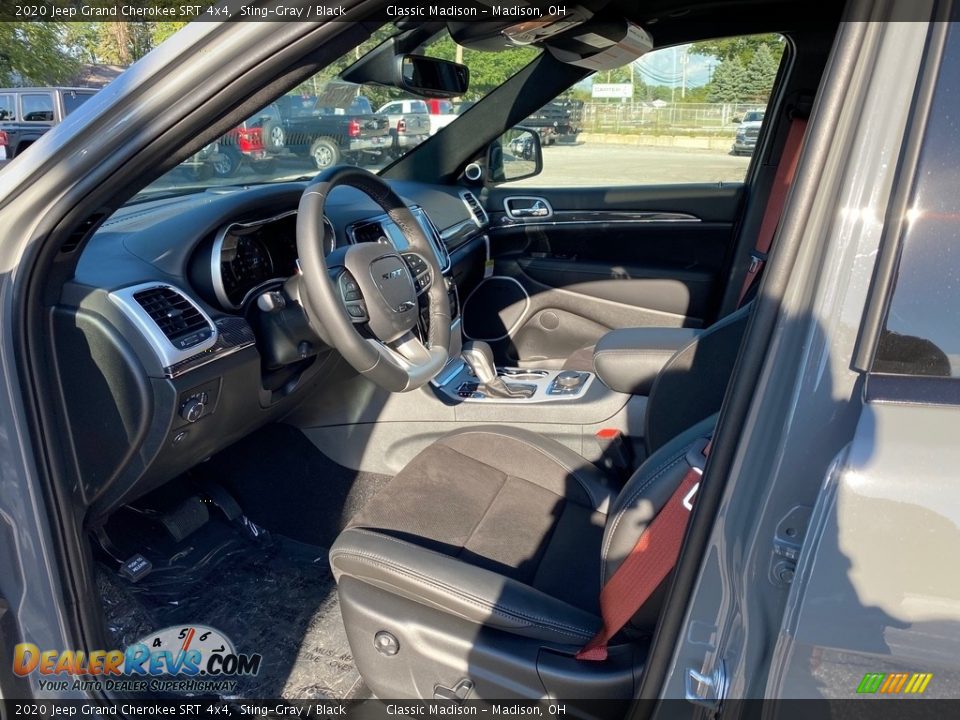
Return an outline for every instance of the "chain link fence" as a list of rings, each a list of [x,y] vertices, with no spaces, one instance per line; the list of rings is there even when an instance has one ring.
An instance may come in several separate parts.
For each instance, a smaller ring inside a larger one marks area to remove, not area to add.
[[[635,134],[713,134],[734,135],[738,126],[735,121],[749,111],[764,109],[764,103],[653,103],[604,101],[583,103],[582,131],[589,133]]]

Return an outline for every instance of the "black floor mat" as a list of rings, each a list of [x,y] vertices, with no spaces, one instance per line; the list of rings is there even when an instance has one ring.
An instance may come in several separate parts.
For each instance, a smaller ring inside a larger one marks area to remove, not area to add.
[[[240,680],[236,697],[301,699],[361,697],[367,692],[356,670],[343,627],[334,582],[327,560],[327,549],[344,526],[389,478],[350,470],[329,460],[297,429],[284,425],[270,425],[260,430],[115,515],[108,521],[105,546],[116,561],[141,553],[153,564],[153,570],[135,585],[116,573],[116,567],[99,566],[98,579],[108,626],[117,647],[124,647],[161,629],[180,624],[204,624],[221,631],[232,640],[239,653],[260,653],[264,659],[258,676]],[[216,505],[209,505],[209,520],[181,541],[175,541],[158,519],[193,495],[200,497],[211,482],[229,491],[245,515],[232,521]]]
[[[190,475],[200,480],[210,480],[219,483],[233,495],[251,520],[273,532],[316,546],[329,547],[346,524],[388,480],[389,476],[355,471],[336,464],[320,452],[299,430],[288,425],[272,424],[261,429],[193,469]]]
[[[258,676],[240,678],[236,696],[240,698],[330,699],[355,697],[364,692],[342,625],[334,581],[329,569],[326,550],[282,538],[263,537],[249,543],[245,553],[235,553],[217,562],[215,570],[200,579],[192,576],[174,594],[171,579],[166,577],[159,596],[149,585],[132,584],[102,565],[98,572],[98,585],[104,604],[107,624],[117,646],[122,648],[162,628],[182,624],[203,624],[221,631],[231,639],[239,652],[263,654],[263,661]]]

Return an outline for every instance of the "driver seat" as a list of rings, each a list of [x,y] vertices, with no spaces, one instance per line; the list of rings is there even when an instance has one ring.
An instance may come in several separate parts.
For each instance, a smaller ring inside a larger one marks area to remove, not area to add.
[[[371,691],[379,698],[633,698],[648,645],[671,573],[610,645],[606,662],[585,662],[573,657],[600,629],[599,593],[693,465],[702,468],[703,456],[746,323],[746,312],[739,322],[719,323],[676,354],[660,373],[648,399],[646,439],[651,453],[620,490],[595,466],[560,443],[522,429],[496,425],[469,428],[446,435],[420,453],[354,517],[330,550],[330,563],[337,581],[343,620],[357,667]],[[689,428],[652,443],[651,423]],[[704,396],[716,405],[703,405]]]

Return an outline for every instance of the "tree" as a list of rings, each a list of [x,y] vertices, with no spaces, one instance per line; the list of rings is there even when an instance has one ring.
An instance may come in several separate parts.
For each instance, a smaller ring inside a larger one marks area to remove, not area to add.
[[[717,67],[712,80],[708,87],[707,97],[710,102],[734,103],[743,101],[747,96],[747,70],[738,58],[723,60]]]
[[[470,69],[470,86],[468,92],[464,95],[463,100],[476,100],[484,96],[511,77],[535,58],[538,52],[535,48],[516,48],[501,52],[486,52],[467,49],[462,49],[463,63]],[[457,45],[451,38],[445,36],[426,47],[426,54],[433,57],[454,61],[457,54]]]
[[[166,21],[151,23],[151,36],[152,46],[155,47],[159,45],[175,33],[187,25],[187,21]]]
[[[155,22],[92,22],[90,23],[72,23],[79,26],[71,31],[71,41],[77,51],[93,63],[128,66],[148,53],[154,46],[153,33]]]
[[[75,73],[79,63],[62,45],[66,33],[66,24],[51,22],[31,22],[21,23],[1,22],[0,27],[0,85],[7,86],[40,85],[54,85],[63,83]]]
[[[783,50],[784,39],[779,34],[771,33],[770,34],[742,36],[697,42],[691,46],[690,53],[699,55],[716,57],[719,61],[738,59],[745,67],[760,47],[765,45],[769,48],[776,48],[774,59],[778,62]]]
[[[768,45],[762,44],[754,53],[752,58],[746,68],[745,73],[744,93],[745,99],[755,102],[765,102],[768,98],[776,78],[778,63]]]

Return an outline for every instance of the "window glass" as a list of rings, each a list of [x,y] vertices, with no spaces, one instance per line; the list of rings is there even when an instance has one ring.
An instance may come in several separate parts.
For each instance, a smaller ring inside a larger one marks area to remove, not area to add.
[[[28,122],[39,121],[51,122],[54,118],[53,101],[52,95],[48,93],[33,93],[21,95],[21,100],[23,120]]]
[[[69,115],[71,113],[93,96],[88,93],[78,93],[69,91],[63,93],[62,97],[64,106],[64,111],[65,115]]]
[[[352,164],[376,173],[435,134],[445,132],[446,126],[457,119],[454,103],[445,99],[424,99],[397,88],[370,83],[361,85],[345,82],[340,73],[399,30],[393,25],[384,25],[371,39],[348,51],[330,65],[217,138],[179,166],[142,190],[136,200],[162,193],[195,192],[209,186],[281,182],[307,178],[333,165]],[[459,47],[445,30],[441,30],[421,48],[424,55],[464,63],[470,70],[470,86],[458,102],[478,102],[536,58],[541,50],[530,47],[509,47],[494,53]]]
[[[520,123],[538,131],[543,148],[543,174],[516,183],[520,185],[547,187],[575,186],[592,187],[653,184],[743,182],[750,163],[785,47],[783,36],[771,34],[727,38],[659,49],[622,68],[598,72]]]
[[[873,372],[940,377],[960,377],[960,228],[960,200],[956,191],[960,183],[960,75],[954,71],[956,59],[960,56],[960,33],[955,23],[950,31],[918,163],[906,229],[902,237],[896,278],[873,365]]]
[[[11,121],[16,120],[16,109],[15,96],[11,94],[0,95],[0,121]]]

